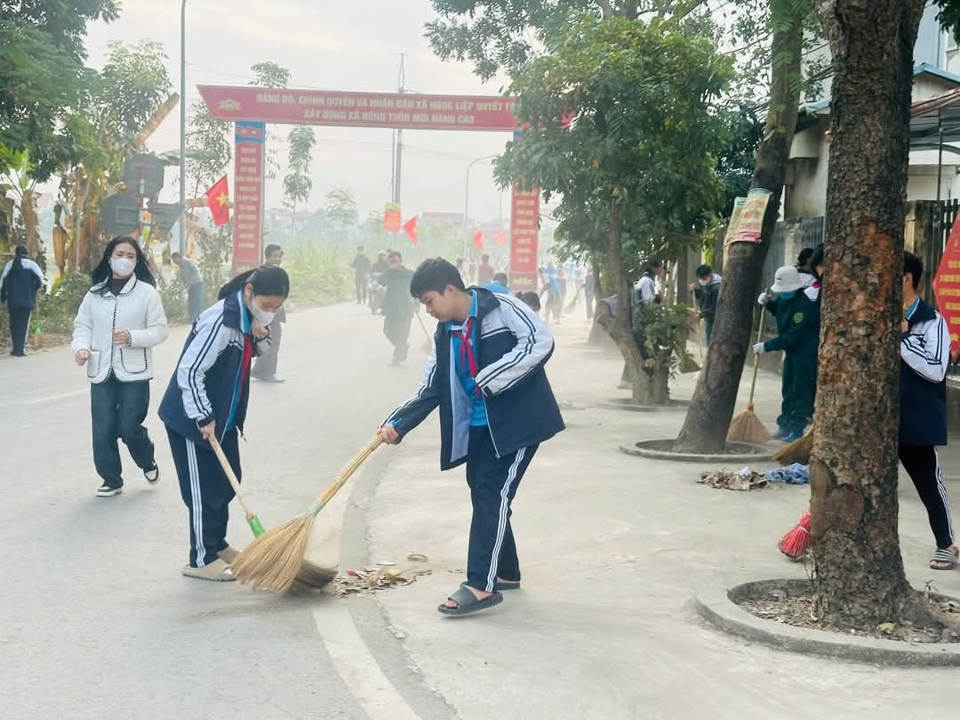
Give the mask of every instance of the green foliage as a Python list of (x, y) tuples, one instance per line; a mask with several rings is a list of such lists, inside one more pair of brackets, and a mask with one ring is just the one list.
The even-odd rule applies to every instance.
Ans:
[(316, 142), (315, 133), (311, 127), (295, 127), (288, 136), (288, 163), (290, 171), (284, 178), (283, 182), (285, 199), (289, 207), (295, 210), (298, 203), (304, 203), (308, 201), (312, 190), (312, 181), (309, 175), (309, 167), (312, 160), (312, 149)]
[(205, 305), (211, 305), (215, 300), (220, 287), (229, 279), (229, 265), (232, 258), (233, 244), (233, 219), (213, 232), (199, 227), (195, 229), (194, 234), (199, 252), (198, 267), (205, 284)]
[(188, 322), (189, 318), (189, 311), (187, 302), (186, 291), (176, 278), (158, 290), (159, 291), (168, 323), (175, 324)]
[(227, 169), (232, 158), (231, 122), (212, 118), (204, 102), (196, 102), (191, 109), (190, 127), (186, 135), (187, 146), (186, 161), (188, 175), (194, 178), (198, 189), (208, 187), (220, 179)]
[[(719, 207), (720, 187), (714, 172), (715, 156), (724, 138), (724, 124), (710, 104), (722, 91), (732, 74), (731, 61), (717, 54), (709, 39), (688, 36), (673, 22), (656, 20), (648, 23), (620, 18), (601, 20), (587, 14), (572, 21), (550, 54), (539, 57), (514, 74), (509, 93), (518, 98), (516, 112), (521, 122), (530, 126), (496, 163), (496, 176), (504, 186), (516, 178), (561, 198), (557, 212), (561, 242), (570, 243), (570, 254), (583, 253), (595, 257), (604, 252), (608, 230), (606, 220), (613, 205), (623, 206), (625, 257), (649, 257), (691, 241), (693, 235)], [(573, 111), (573, 121), (565, 129), (560, 120)]]
[(95, 109), (103, 124), (116, 136), (126, 142), (135, 138), (160, 105), (166, 100), (172, 87), (166, 68), (166, 55), (161, 44), (151, 40), (143, 40), (133, 46), (117, 42), (110, 43), (107, 62), (101, 71), (98, 90), (96, 94)]
[(671, 305), (648, 303), (635, 308), (634, 333), (643, 357), (642, 370), (651, 377), (665, 374), (671, 377), (675, 376), (683, 363), (689, 359), (686, 347), (690, 322), (690, 307), (681, 304)]
[(85, 56), (84, 39), (87, 23), (98, 20), (111, 21), (118, 17), (119, 5), (115, 0), (78, 0), (74, 2), (0, 2), (0, 101), (0, 143), (16, 151), (28, 151), (36, 166), (35, 178), (43, 182), (60, 166), (77, 155), (67, 118), (82, 105), (89, 91), (89, 82), (95, 74), (83, 66)]
[(297, 243), (287, 247), (285, 251), (284, 266), (290, 277), (291, 287), (290, 299), (295, 303), (324, 305), (343, 301), (348, 298), (353, 288), (353, 280), (347, 260), (335, 253), (322, 249), (311, 243)]
[(750, 187), (755, 164), (755, 155), (762, 136), (763, 126), (754, 109), (748, 106), (742, 106), (738, 109), (726, 111), (722, 119), (726, 126), (725, 137), (729, 139), (718, 155), (717, 164), (717, 172), (723, 187), (723, 199), (720, 214), (724, 217), (730, 217), (736, 197), (745, 197)]
[(251, 70), (254, 74), (255, 78), (250, 84), (255, 86), (275, 88), (286, 88), (289, 82), (291, 74), (289, 70), (272, 61), (262, 61), (251, 66)]
[(73, 329), (73, 322), (80, 304), (91, 286), (90, 277), (80, 273), (71, 273), (60, 279), (54, 283), (49, 294), (38, 296), (38, 307), (34, 314), (32, 332), (37, 332), (59, 334), (71, 334)]

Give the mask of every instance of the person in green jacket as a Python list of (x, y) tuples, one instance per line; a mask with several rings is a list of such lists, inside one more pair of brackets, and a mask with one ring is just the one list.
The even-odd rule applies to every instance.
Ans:
[(755, 344), (753, 349), (756, 354), (782, 350), (785, 354), (782, 370), (782, 398), (781, 415), (777, 418), (778, 430), (773, 436), (791, 442), (800, 438), (813, 414), (816, 385), (820, 317), (818, 304), (813, 302), (801, 291), (804, 286), (800, 273), (794, 266), (785, 266), (777, 269), (771, 290), (760, 295), (757, 301), (776, 317), (778, 335), (772, 339)]

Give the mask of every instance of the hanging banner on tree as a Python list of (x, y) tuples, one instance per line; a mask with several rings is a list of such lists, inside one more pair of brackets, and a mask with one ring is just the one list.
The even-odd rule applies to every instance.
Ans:
[(746, 197), (735, 197), (731, 215), (725, 235), (725, 244), (729, 244), (736, 235), (738, 229), (743, 207), (746, 201)]
[(951, 340), (951, 355), (955, 357), (960, 348), (960, 212), (958, 212), (950, 231), (944, 252), (933, 280), (933, 288), (936, 298), (938, 309), (946, 321)]
[[(741, 208), (734, 227), (734, 218), (730, 219), (734, 232), (728, 232), (726, 244), (737, 242), (748, 242), (757, 243), (761, 242), (762, 229), (763, 221), (768, 203), (772, 193), (768, 190), (761, 188), (751, 188)], [(736, 202), (734, 211), (736, 213)]]

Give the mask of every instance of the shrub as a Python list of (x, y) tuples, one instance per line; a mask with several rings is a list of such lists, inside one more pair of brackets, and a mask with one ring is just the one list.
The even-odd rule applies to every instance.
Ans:
[(348, 263), (334, 251), (321, 249), (311, 244), (299, 244), (291, 247), (286, 251), (284, 267), (290, 276), (291, 288), (291, 298), (295, 303), (309, 305), (325, 305), (347, 300), (353, 287), (352, 275)]

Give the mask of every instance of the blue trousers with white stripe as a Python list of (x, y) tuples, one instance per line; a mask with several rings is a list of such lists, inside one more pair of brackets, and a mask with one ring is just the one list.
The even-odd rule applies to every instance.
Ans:
[[(180, 486), (181, 496), (189, 511), (190, 539), (189, 565), (200, 568), (217, 560), (217, 553), (227, 547), (226, 534), (229, 515), (228, 506), (235, 494), (211, 448), (205, 443), (196, 443), (167, 427), (167, 432)], [(235, 430), (226, 433), (219, 442), (238, 479), (241, 475), (238, 445), (238, 434)]]
[(488, 427), (484, 426), (470, 428), (466, 473), (473, 508), (469, 539), (467, 574), (467, 584), (476, 589), (493, 592), (497, 576), (505, 580), (519, 581), (521, 577), (515, 542), (510, 521), (511, 505), (519, 483), (539, 445), (523, 448), (502, 458), (497, 458)]

